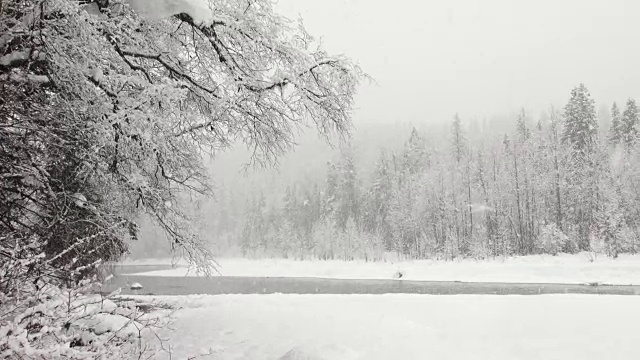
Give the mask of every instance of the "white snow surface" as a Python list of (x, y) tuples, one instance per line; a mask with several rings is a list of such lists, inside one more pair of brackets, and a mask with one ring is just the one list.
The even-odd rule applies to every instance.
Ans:
[[(336, 261), (300, 261), (281, 259), (252, 260), (248, 259), (218, 259), (220, 275), (229, 276), (268, 277), (303, 277), (353, 279), (391, 279), (398, 278), (398, 274), (402, 273), (401, 280), (497, 282), (538, 283), (560, 283), (579, 284), (590, 283), (613, 284), (640, 284), (640, 256), (630, 255), (623, 255), (616, 259), (599, 256), (592, 263), (590, 254), (582, 253), (574, 255), (562, 254), (556, 256), (542, 255), (486, 260), (461, 260), (451, 261), (429, 260), (392, 262)], [(188, 276), (200, 276), (194, 270), (184, 266), (171, 269), (139, 273), (134, 275), (179, 277)]]
[[(460, 295), (442, 296), (396, 294), (380, 295), (235, 295), (168, 297), (156, 297), (161, 301), (179, 303), (182, 308), (175, 313), (174, 331), (164, 330), (162, 335), (169, 338), (172, 344), (172, 358), (184, 359), (199, 354), (198, 359), (297, 359), (330, 360), (423, 359), (563, 359), (638, 359), (638, 341), (640, 337), (640, 297), (632, 296), (558, 295), (524, 296)], [(169, 354), (158, 354), (157, 359), (169, 359)]]
[(155, 266), (159, 265), (168, 266), (187, 266), (188, 262), (183, 259), (159, 258), (132, 259), (126, 258), (116, 263), (115, 265), (130, 266)]
[(124, 316), (115, 314), (99, 313), (87, 319), (81, 319), (76, 322), (76, 324), (89, 328), (97, 335), (100, 335), (109, 332), (116, 333), (120, 336), (133, 336), (139, 334), (139, 329), (144, 329), (143, 325), (132, 320)]

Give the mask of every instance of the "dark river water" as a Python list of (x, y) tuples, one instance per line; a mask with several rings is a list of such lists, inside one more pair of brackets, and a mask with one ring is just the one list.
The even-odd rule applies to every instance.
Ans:
[[(195, 294), (270, 294), (274, 293), (295, 294), (374, 294), (397, 293), (444, 295), (463, 294), (524, 295), (555, 294), (599, 294), (622, 295), (640, 295), (640, 286), (557, 284), (511, 283), (420, 281), (409, 281), (394, 279), (384, 280), (353, 280), (314, 278), (243, 277), (214, 276), (210, 277), (165, 277), (124, 275), (172, 268), (168, 266), (114, 266), (113, 271), (115, 276), (102, 290), (107, 293), (122, 286), (122, 294), (184, 295)], [(139, 283), (144, 287), (140, 290), (131, 290), (128, 284)]]

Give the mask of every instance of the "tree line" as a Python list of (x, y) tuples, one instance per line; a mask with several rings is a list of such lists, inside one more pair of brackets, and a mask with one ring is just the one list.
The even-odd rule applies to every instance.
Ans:
[(288, 185), (284, 194), (267, 195), (262, 191), (253, 191), (248, 195), (240, 221), (231, 226), (228, 212), (219, 211), (228, 218), (216, 221), (246, 256), (268, 256), (331, 259), (381, 259), (384, 252), (393, 251), (407, 258), (428, 258), (485, 257), (588, 251), (616, 257), (621, 253), (633, 253), (638, 251), (640, 216), (638, 121), (638, 109), (634, 99), (629, 99), (622, 110), (614, 102), (610, 114), (610, 128), (603, 130), (588, 89), (582, 84), (573, 89), (568, 102), (562, 110), (551, 108), (535, 121), (523, 110), (512, 119), (511, 132), (472, 123), (465, 124), (459, 116), (454, 116), (447, 133), (422, 134), (414, 127), (402, 149), (379, 148), (379, 158), (366, 174), (357, 163), (357, 151), (349, 144), (341, 146), (338, 158), (328, 164), (325, 178), (318, 181), (295, 182)]

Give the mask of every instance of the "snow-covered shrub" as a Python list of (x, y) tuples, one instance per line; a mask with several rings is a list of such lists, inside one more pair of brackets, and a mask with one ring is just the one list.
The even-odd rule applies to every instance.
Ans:
[(352, 260), (355, 258), (363, 258), (364, 249), (365, 245), (365, 240), (362, 232), (359, 228), (354, 219), (350, 216), (347, 220), (344, 231), (342, 233), (342, 239), (341, 246), (344, 260)]
[(279, 227), (276, 234), (275, 238), (275, 246), (278, 250), (280, 256), (284, 258), (293, 257), (299, 252), (297, 246), (299, 243), (299, 235), (291, 222), (285, 220)]
[(587, 258), (590, 262), (594, 262), (597, 259), (598, 255), (605, 255), (607, 252), (607, 246), (604, 239), (598, 231), (591, 230), (589, 234), (589, 248), (587, 252)]
[(627, 243), (630, 239), (628, 229), (626, 229), (623, 212), (616, 198), (612, 197), (606, 202), (602, 208), (595, 212), (595, 223), (591, 229), (589, 238), (591, 251), (609, 256), (615, 258), (621, 253), (626, 251), (633, 246)]
[(489, 242), (487, 238), (485, 233), (481, 232), (475, 232), (471, 241), (469, 245), (469, 256), (474, 259), (481, 260), (488, 259), (491, 255), (491, 250), (489, 246)]
[(589, 236), (590, 246), (590, 252), (597, 254), (605, 255), (610, 257), (617, 258), (620, 253), (634, 253), (637, 251), (635, 247), (635, 235), (632, 230), (628, 229), (627, 227), (623, 227), (612, 233), (608, 233), (605, 229), (600, 229), (596, 228), (591, 231)]
[(163, 315), (156, 317), (145, 314), (129, 304), (95, 295), (82, 294), (81, 290), (86, 290), (84, 286), (68, 291), (50, 284), (36, 282), (36, 284), (26, 284), (20, 289), (22, 293), (20, 297), (1, 304), (0, 309), (3, 315), (0, 319), (0, 358), (9, 359), (34, 358), (59, 359), (122, 359), (147, 357), (156, 352), (156, 346), (143, 340), (143, 336), (166, 324), (168, 318)]
[[(142, 344), (142, 334), (164, 324), (165, 316), (155, 317), (140, 312), (134, 304), (121, 302), (92, 293), (98, 290), (95, 276), (87, 276), (99, 263), (77, 266), (80, 261), (54, 267), (56, 257), (47, 257), (38, 238), (34, 236), (17, 243), (11, 236), (0, 237), (0, 325), (0, 359), (40, 358), (51, 359), (124, 359), (134, 357), (153, 351), (151, 344)], [(61, 252), (68, 253), (73, 244)]]
[(444, 245), (442, 251), (442, 255), (445, 260), (452, 260), (460, 255), (458, 244), (459, 240), (456, 233), (451, 229), (447, 232), (448, 236), (445, 238)]
[(0, 358), (45, 358), (49, 359), (64, 358), (78, 359), (103, 357), (112, 358), (125, 357), (123, 352), (130, 352), (132, 348), (126, 349), (128, 344), (135, 348), (136, 324), (128, 318), (113, 313), (117, 307), (112, 301), (95, 298), (63, 290), (50, 284), (26, 284), (21, 288), (22, 296), (0, 307), (3, 313), (9, 312), (10, 316), (3, 316), (0, 320)]
[(365, 261), (379, 261), (383, 260), (385, 247), (384, 243), (384, 239), (382, 235), (378, 232), (370, 233), (365, 231), (362, 236), (364, 240), (364, 257)]
[(570, 251), (575, 245), (571, 239), (565, 234), (562, 231), (555, 223), (551, 223), (542, 226), (540, 230), (540, 234), (538, 238), (538, 242), (537, 246), (540, 251), (547, 254), (557, 255), (559, 252)]
[(491, 253), (490, 249), (488, 247), (485, 242), (479, 241), (473, 241), (470, 245), (469, 252), (469, 256), (474, 259), (481, 260), (483, 260), (489, 258)]
[(618, 235), (620, 240), (622, 252), (627, 253), (636, 253), (640, 250), (638, 247), (638, 240), (637, 235), (629, 226), (624, 226), (620, 231)]

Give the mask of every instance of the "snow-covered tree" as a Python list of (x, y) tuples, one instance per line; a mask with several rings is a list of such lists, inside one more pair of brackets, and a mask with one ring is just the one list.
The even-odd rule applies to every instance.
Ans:
[(429, 164), (428, 155), (425, 142), (414, 126), (411, 132), (409, 139), (405, 145), (403, 157), (403, 168), (411, 174), (415, 174), (424, 171)]
[(456, 114), (453, 119), (452, 126), (452, 134), (451, 145), (454, 156), (457, 163), (460, 163), (467, 150), (467, 140), (463, 130), (460, 117)]
[(634, 99), (629, 99), (626, 104), (620, 123), (620, 134), (621, 142), (628, 148), (632, 146), (636, 142), (638, 135), (638, 109)]
[(365, 196), (363, 214), (363, 226), (368, 232), (380, 235), (384, 240), (388, 248), (391, 248), (391, 234), (388, 220), (389, 212), (389, 202), (392, 196), (392, 184), (393, 178), (392, 169), (387, 152), (382, 151), (377, 161), (372, 175), (371, 184), (369, 189)]
[(521, 110), (517, 117), (516, 126), (516, 131), (520, 142), (525, 142), (529, 139), (531, 135), (531, 131), (528, 126), (527, 122), (528, 118), (527, 117), (524, 109)]
[(324, 217), (315, 223), (312, 232), (312, 241), (314, 245), (313, 250), (315, 256), (320, 259), (325, 260), (334, 259), (337, 255), (338, 230), (332, 217)]
[(338, 200), (338, 205), (336, 215), (336, 222), (340, 228), (345, 229), (348, 219), (350, 218), (355, 221), (360, 221), (360, 184), (356, 168), (355, 150), (350, 144), (341, 148), (340, 155), (340, 164), (338, 176), (338, 186), (337, 190)]
[(570, 238), (561, 231), (554, 222), (541, 226), (540, 236), (537, 244), (539, 251), (548, 254), (555, 255), (572, 247)]
[(620, 111), (615, 101), (612, 106), (611, 113), (611, 124), (609, 134), (609, 139), (612, 144), (616, 145), (620, 143), (622, 137), (621, 130), (622, 132), (621, 123), (621, 116)]
[[(188, 215), (179, 204), (184, 192), (209, 194), (208, 180), (202, 164), (203, 150), (217, 150), (238, 139), (253, 150), (253, 159), (258, 162), (272, 161), (293, 145), (294, 127), (309, 121), (324, 134), (347, 131), (353, 95), (360, 76), (360, 70), (345, 58), (331, 56), (317, 47), (313, 39), (301, 26), (295, 27), (274, 12), (269, 1), (213, 1), (195, 11), (193, 2), (172, 1), (168, 13), (151, 1), (99, 1), (86, 4), (63, 0), (12, 2), (2, 7), (2, 65), (0, 72), (3, 85), (3, 142), (8, 145), (7, 153), (25, 154), (6, 164), (1, 173), (10, 174), (8, 186), (30, 196), (14, 198), (2, 204), (5, 230), (31, 233), (39, 226), (50, 230), (38, 235), (50, 237), (48, 244), (55, 244), (81, 230), (66, 224), (49, 223), (61, 209), (70, 209), (99, 227), (84, 225), (88, 233), (108, 229), (114, 239), (135, 231), (135, 215), (145, 211), (168, 233), (174, 245), (185, 250), (192, 259), (202, 259), (204, 247), (190, 230)], [(125, 246), (113, 240), (100, 242), (113, 245), (110, 251), (116, 256)], [(29, 172), (16, 171), (29, 156), (41, 163), (28, 163)], [(79, 196), (84, 206), (74, 205)], [(25, 133), (26, 124), (35, 131)]]
[[(251, 149), (253, 162), (269, 164), (292, 146), (296, 128), (307, 124), (317, 128), (323, 136), (348, 132), (354, 93), (362, 74), (347, 58), (327, 54), (302, 27), (276, 14), (271, 1), (102, 0), (90, 1), (48, 0), (4, 1), (0, 5), (0, 198), (0, 279), (1, 288), (0, 323), (14, 316), (16, 310), (10, 300), (25, 286), (41, 280), (64, 287), (91, 273), (101, 261), (117, 259), (126, 252), (128, 240), (137, 239), (139, 215), (144, 214), (163, 230), (171, 246), (207, 273), (212, 265), (209, 247), (192, 221), (192, 199), (211, 194), (204, 158), (239, 141)], [(24, 256), (38, 260), (24, 268)], [(15, 281), (5, 283), (6, 277), (18, 274)], [(18, 259), (8, 266), (7, 258)]]
[(597, 140), (597, 132), (598, 126), (595, 108), (595, 103), (588, 90), (584, 84), (580, 84), (571, 91), (571, 97), (564, 109), (564, 120), (563, 139), (571, 145), (576, 151), (584, 154), (592, 151)]

